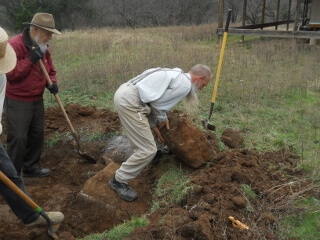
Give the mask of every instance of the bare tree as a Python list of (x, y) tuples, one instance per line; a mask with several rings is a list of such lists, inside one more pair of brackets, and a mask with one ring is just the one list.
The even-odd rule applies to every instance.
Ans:
[(262, 6), (263, 0), (248, 0), (247, 5), (247, 20), (252, 24), (256, 24), (260, 23), (262, 11)]

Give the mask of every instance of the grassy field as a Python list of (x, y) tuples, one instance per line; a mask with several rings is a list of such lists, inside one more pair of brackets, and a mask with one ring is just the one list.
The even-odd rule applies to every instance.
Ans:
[[(216, 133), (219, 137), (225, 128), (240, 129), (245, 139), (246, 148), (255, 148), (261, 151), (272, 151), (285, 147), (301, 156), (300, 167), (308, 170), (310, 177), (317, 181), (319, 177), (320, 139), (319, 133), (320, 123), (320, 70), (319, 66), (320, 60), (319, 49), (312, 47), (305, 43), (298, 43), (294, 40), (281, 39), (263, 39), (256, 37), (247, 37), (244, 43), (239, 44), (240, 36), (229, 36), (227, 44), (215, 108), (211, 122), (217, 126)], [(216, 25), (202, 25), (200, 26), (187, 26), (138, 29), (114, 29), (110, 28), (102, 29), (80, 30), (72, 32), (65, 32), (60, 36), (55, 36), (50, 46), (57, 71), (60, 90), (60, 96), (64, 104), (72, 102), (87, 105), (113, 109), (113, 94), (120, 85), (134, 76), (151, 67), (180, 67), (186, 72), (195, 64), (202, 63), (211, 67), (215, 75), (219, 58), (220, 44), (215, 34)], [(200, 108), (192, 116), (196, 125), (201, 126), (201, 120), (208, 116), (214, 80), (210, 85), (200, 93)], [(45, 100), (46, 106), (56, 106), (55, 99), (46, 92)], [(182, 104), (176, 107), (182, 109)]]
[[(229, 127), (242, 130), (245, 137), (247, 147), (262, 150), (273, 150), (285, 147), (289, 147), (302, 156), (302, 163), (304, 167), (312, 169), (317, 173), (319, 169), (319, 150), (320, 104), (319, 100), (320, 80), (320, 56), (317, 50), (304, 43), (297, 44), (295, 40), (277, 40), (273, 39), (247, 38), (245, 43), (239, 44), (240, 36), (229, 36), (226, 49), (214, 114), (211, 121), (218, 126), (217, 135), (223, 130)], [(209, 66), (215, 74), (219, 58), (220, 46), (215, 31), (216, 25), (191, 26), (141, 29), (97, 29), (67, 32), (55, 37), (50, 46), (57, 71), (61, 97), (64, 104), (71, 102), (77, 102), (86, 105), (113, 108), (113, 94), (121, 84), (148, 68), (160, 66), (165, 67), (180, 67), (186, 72), (197, 63), (203, 63)], [(200, 93), (200, 110), (193, 115), (200, 127), (200, 119), (206, 118), (208, 114), (214, 80), (210, 85)], [(55, 100), (46, 92), (46, 106), (56, 106)]]

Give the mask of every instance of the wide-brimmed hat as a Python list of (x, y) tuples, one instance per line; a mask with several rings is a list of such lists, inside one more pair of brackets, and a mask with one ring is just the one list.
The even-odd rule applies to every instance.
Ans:
[(62, 34), (57, 30), (55, 28), (55, 23), (52, 14), (44, 13), (36, 13), (33, 18), (30, 24), (26, 22), (22, 24), (26, 24), (33, 25), (51, 32), (57, 34)]
[(17, 60), (16, 58), (16, 54), (14, 50), (10, 44), (8, 42), (9, 37), (8, 36), (4, 29), (0, 27), (0, 74), (3, 74), (11, 71), (16, 65)]

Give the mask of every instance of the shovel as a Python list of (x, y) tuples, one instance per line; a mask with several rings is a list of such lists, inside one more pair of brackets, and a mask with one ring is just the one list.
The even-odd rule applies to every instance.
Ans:
[(216, 78), (214, 88), (212, 97), (211, 101), (211, 105), (209, 115), (207, 119), (203, 120), (202, 121), (203, 126), (206, 130), (207, 129), (215, 131), (216, 127), (215, 125), (209, 123), (213, 110), (217, 92), (219, 80), (220, 79), (222, 64), (225, 50), (226, 42), (228, 34), (228, 30), (231, 17), (231, 14), (232, 10), (230, 9), (229, 8), (228, 12), (226, 24), (224, 32), (222, 45), (218, 67), (216, 74)]
[[(69, 127), (73, 137), (76, 143), (76, 150), (77, 154), (92, 163), (96, 163), (97, 161), (92, 157), (87, 154), (88, 153), (83, 152), (80, 143), (80, 139), (76, 132), (75, 131), (69, 118), (60, 99), (58, 94), (54, 94), (54, 95), (59, 106)], [(41, 68), (46, 77), (48, 85), (51, 86), (52, 84), (52, 82), (45, 68), (41, 59), (40, 58), (39, 63)]]
[(4, 183), (14, 192), (32, 208), (42, 216), (44, 217), (48, 224), (48, 234), (54, 239), (59, 239), (58, 234), (57, 236), (56, 232), (61, 224), (54, 225), (53, 227), (51, 219), (48, 216), (42, 209), (41, 207), (37, 205), (34, 201), (19, 188), (4, 174), (0, 171), (0, 180)]

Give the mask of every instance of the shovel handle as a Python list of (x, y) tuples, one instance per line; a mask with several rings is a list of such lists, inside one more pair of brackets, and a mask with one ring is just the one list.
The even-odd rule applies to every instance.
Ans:
[(229, 22), (230, 24), (231, 14), (232, 10), (230, 9), (229, 8), (228, 13), (227, 20), (224, 32), (222, 46), (220, 54), (219, 62), (218, 67), (216, 74), (216, 76), (214, 88), (212, 97), (211, 101), (214, 105), (216, 97), (217, 93), (218, 85), (221, 73), (222, 66), (225, 49), (228, 34)]
[(19, 188), (4, 174), (0, 171), (0, 180), (3, 182), (14, 192), (23, 200), (31, 207), (36, 211), (40, 213), (42, 210), (32, 199)]
[[(69, 118), (62, 103), (58, 94), (54, 94), (54, 95), (59, 106), (69, 127), (74, 138), (79, 148), (80, 144), (79, 138), (75, 131)], [(51, 86), (52, 84), (52, 82), (48, 74), (46, 69), (45, 68), (41, 59), (39, 61), (40, 66), (42, 70), (42, 71), (46, 77), (48, 85)]]

